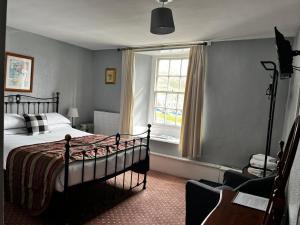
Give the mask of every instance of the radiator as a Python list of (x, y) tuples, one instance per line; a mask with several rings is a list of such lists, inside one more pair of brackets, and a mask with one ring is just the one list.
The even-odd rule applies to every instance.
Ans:
[(120, 119), (120, 115), (119, 113), (115, 113), (100, 111), (94, 111), (94, 133), (97, 134), (112, 135), (117, 133), (118, 131), (119, 133), (120, 122), (119, 124)]

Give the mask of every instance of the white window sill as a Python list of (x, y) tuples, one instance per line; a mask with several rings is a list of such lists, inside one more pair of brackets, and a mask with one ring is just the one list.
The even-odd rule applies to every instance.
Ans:
[(164, 135), (158, 136), (160, 135), (152, 135), (151, 134), (150, 139), (155, 141), (168, 143), (173, 144), (174, 144), (178, 145), (179, 143), (179, 139), (176, 138), (171, 136)]
[[(153, 125), (151, 129), (150, 140), (156, 141), (158, 142), (162, 142), (179, 145), (179, 139), (178, 137), (180, 133), (180, 129), (176, 128), (176, 132), (172, 132), (172, 130), (168, 130), (168, 135), (163, 133), (166, 131), (157, 129), (156, 125)], [(137, 134), (145, 132), (147, 129), (147, 127), (143, 126), (136, 126), (135, 125), (133, 134)]]

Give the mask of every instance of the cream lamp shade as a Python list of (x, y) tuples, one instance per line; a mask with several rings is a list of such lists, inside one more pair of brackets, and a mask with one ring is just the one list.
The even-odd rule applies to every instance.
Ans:
[(76, 118), (79, 117), (78, 110), (78, 109), (74, 107), (70, 107), (72, 108), (69, 108), (68, 113), (68, 117), (72, 118)]
[(79, 117), (78, 110), (76, 107), (71, 107), (70, 109), (69, 107), (68, 113), (68, 117), (72, 119), (72, 127), (75, 128), (74, 120), (76, 119), (73, 119)]

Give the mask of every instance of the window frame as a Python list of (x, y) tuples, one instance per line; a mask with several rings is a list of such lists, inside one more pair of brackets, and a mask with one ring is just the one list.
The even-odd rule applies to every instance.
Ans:
[[(168, 129), (168, 131), (170, 131), (171, 136), (178, 136), (181, 128), (181, 126), (176, 125), (164, 124), (158, 123), (154, 121), (154, 115), (155, 95), (156, 91), (154, 90), (156, 83), (156, 75), (158, 72), (158, 61), (162, 59), (166, 59), (170, 60), (175, 59), (189, 59), (189, 53), (184, 53), (186, 54), (174, 54), (157, 56), (153, 56), (152, 59), (151, 83), (150, 86), (149, 107), (148, 121), (152, 124), (153, 128), (158, 130), (160, 134), (161, 133), (165, 133), (162, 131)], [(182, 94), (182, 92), (172, 92), (175, 94)], [(168, 91), (162, 91), (162, 93), (168, 93)], [(177, 75), (173, 77), (178, 77)]]

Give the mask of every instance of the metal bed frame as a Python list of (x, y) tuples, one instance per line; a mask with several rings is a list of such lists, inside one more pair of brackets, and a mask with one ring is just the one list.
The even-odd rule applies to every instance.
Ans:
[[(25, 113), (42, 113), (57, 112), (58, 114), (59, 108), (59, 103), (60, 93), (58, 92), (57, 91), (53, 97), (43, 98), (35, 97), (27, 95), (22, 95), (18, 94), (12, 95), (8, 95), (4, 96), (4, 112), (7, 113), (18, 113), (16, 114)], [(13, 108), (13, 106), (16, 106), (16, 109)], [(52, 105), (52, 111), (50, 108)], [(41, 110), (42, 107), (42, 112)], [(22, 113), (21, 111), (22, 108)]]
[[(147, 173), (149, 170), (149, 155), (150, 147), (149, 149), (151, 126), (149, 123), (148, 128), (145, 132), (136, 135), (128, 134), (116, 134), (102, 139), (93, 143), (77, 145), (71, 145), (71, 137), (68, 133), (65, 137), (66, 142), (65, 146), (64, 179), (64, 198), (66, 206), (66, 210), (68, 211), (69, 195), (70, 188), (84, 184), (96, 182), (102, 182), (114, 178), (114, 188), (117, 189), (117, 176), (123, 174), (123, 179), (122, 190), (125, 191), (125, 173), (131, 170), (130, 179), (130, 186), (128, 191), (143, 184), (143, 189), (146, 189), (147, 177)], [(5, 96), (5, 107), (4, 109), (5, 113), (40, 113), (59, 112), (59, 105), (60, 95), (58, 91), (53, 97), (47, 98), (41, 98), (25, 95), (15, 94), (17, 95), (9, 95)], [(69, 186), (69, 170), (72, 147), (84, 147), (87, 146), (93, 146), (93, 150), (95, 153), (94, 159), (86, 159), (86, 150), (81, 150), (82, 158), (81, 184)], [(97, 164), (97, 151), (101, 148), (106, 148), (105, 161), (105, 176), (100, 178), (96, 178)], [(93, 180), (89, 181), (84, 181), (85, 167), (86, 160), (94, 160), (93, 176)], [(108, 159), (115, 154), (115, 166), (113, 174), (108, 174), (107, 167), (108, 169)], [(123, 169), (119, 172), (117, 166), (118, 154), (123, 153), (124, 151), (124, 162)], [(132, 151), (131, 165), (126, 167), (127, 157), (127, 151)], [(134, 162), (134, 157), (135, 149), (138, 149), (139, 158), (138, 162)], [(115, 143), (109, 145), (105, 144), (105, 141), (111, 138), (115, 138)], [(142, 148), (146, 148), (146, 155), (145, 159), (141, 160), (141, 156)], [(137, 181), (133, 186), (133, 172), (138, 173)], [(120, 153), (120, 145), (126, 146)], [(140, 182), (140, 174), (144, 175), (143, 176), (142, 182)], [(111, 149), (115, 150), (114, 152), (109, 154)], [(123, 135), (126, 139), (122, 140)], [(52, 110), (50, 109), (52, 105)]]

